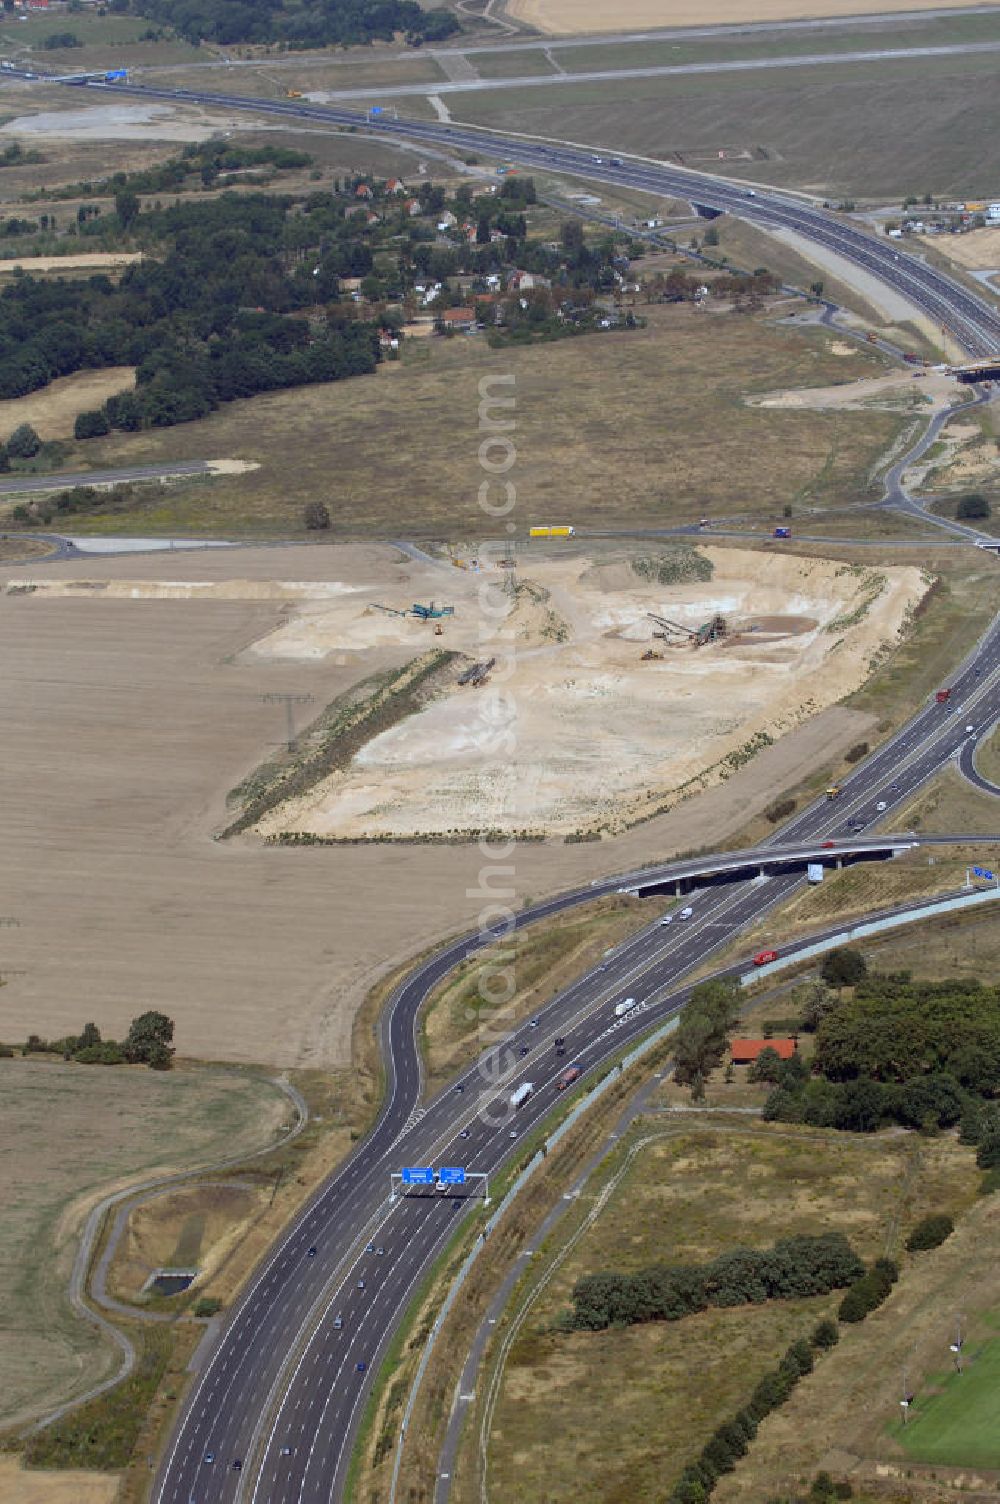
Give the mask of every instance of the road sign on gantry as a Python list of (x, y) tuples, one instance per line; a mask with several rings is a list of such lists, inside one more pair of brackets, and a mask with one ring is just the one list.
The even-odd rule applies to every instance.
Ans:
[(442, 1167), (438, 1173), (438, 1179), (441, 1184), (461, 1185), (465, 1183), (466, 1173), (464, 1168), (458, 1167)]
[(976, 866), (972, 868), (973, 876), (990, 881), (995, 881), (995, 874), (990, 870)]
[(403, 1167), (401, 1174), (403, 1185), (423, 1185), (432, 1184), (434, 1180), (434, 1170), (429, 1167)]

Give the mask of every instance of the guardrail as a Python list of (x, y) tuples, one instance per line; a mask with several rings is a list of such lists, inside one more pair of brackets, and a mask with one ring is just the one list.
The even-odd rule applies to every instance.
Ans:
[(808, 959), (862, 938), (944, 913), (951, 912), (1000, 899), (1000, 887), (959, 895), (927, 904), (920, 908), (853, 925), (836, 934), (797, 949), (793, 952), (740, 975), (739, 982), (743, 987)]

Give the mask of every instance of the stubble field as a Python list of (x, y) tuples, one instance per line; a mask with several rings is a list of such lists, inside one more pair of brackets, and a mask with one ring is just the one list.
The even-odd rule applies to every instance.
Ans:
[[(133, 1015), (154, 1007), (176, 1019), (179, 1052), (212, 1059), (321, 1067), (347, 1063), (355, 1008), (376, 979), (432, 942), (475, 920), (481, 856), (475, 846), (264, 848), (251, 837), (216, 843), (210, 837), (226, 823), (225, 795), (286, 736), (286, 704), (264, 696), (291, 695), (295, 727), (301, 728), (360, 677), (413, 656), (399, 645), (294, 662), (245, 653), (245, 648), (283, 623), (286, 606), (280, 594), (270, 601), (56, 599), (0, 593), (0, 624), (5, 644), (0, 692), (8, 712), (0, 723), (0, 791), (7, 814), (0, 904), (0, 1038), (57, 1037), (93, 1018), (106, 1033), (121, 1035)], [(610, 842), (524, 844), (517, 853), (515, 888), (523, 899), (711, 842), (719, 843), (772, 800), (775, 789), (803, 778), (867, 732), (870, 717), (834, 706), (764, 751), (718, 789)], [(358, 572), (382, 582), (387, 598), (414, 599), (410, 567), (391, 550), (293, 547), (30, 565), (31, 578), (93, 580), (339, 580)]]

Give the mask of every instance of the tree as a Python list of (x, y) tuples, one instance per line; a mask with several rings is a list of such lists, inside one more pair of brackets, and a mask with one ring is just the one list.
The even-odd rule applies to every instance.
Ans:
[(41, 440), (35, 429), (28, 422), (18, 426), (7, 441), (6, 448), (8, 455), (15, 458), (29, 459), (37, 455), (41, 447)]
[(101, 1044), (101, 1034), (97, 1025), (92, 1022), (88, 1022), (84, 1027), (78, 1039), (77, 1044), (77, 1048), (86, 1048)]
[(322, 501), (314, 500), (307, 503), (303, 511), (304, 524), (308, 530), (325, 530), (329, 528), (331, 520), (328, 508)]
[(138, 217), (141, 207), (139, 196), (128, 189), (116, 193), (114, 198), (115, 210), (122, 229), (128, 231)]
[(928, 1250), (938, 1246), (946, 1240), (954, 1230), (953, 1220), (946, 1213), (930, 1214), (916, 1224), (906, 1241), (906, 1250), (911, 1252)]
[(845, 946), (826, 953), (820, 968), (821, 976), (824, 982), (833, 987), (856, 986), (867, 976), (867, 965), (862, 954)]
[(777, 1051), (771, 1046), (767, 1046), (760, 1053), (757, 1058), (748, 1069), (747, 1076), (748, 1082), (760, 1083), (761, 1082), (774, 1083), (778, 1082), (781, 1076), (782, 1061)]
[(174, 1052), (171, 1046), (175, 1023), (164, 1014), (151, 1010), (133, 1019), (127, 1036), (121, 1047), (128, 1063), (145, 1063), (156, 1069), (168, 1069)]
[(816, 1349), (824, 1350), (833, 1347), (839, 1340), (839, 1330), (836, 1323), (831, 1318), (825, 1318), (817, 1324), (811, 1335), (811, 1342)]
[(822, 297), (824, 290), (824, 282), (821, 280), (816, 280), (810, 283), (810, 291), (818, 298)]
[(970, 520), (988, 519), (991, 514), (991, 507), (986, 498), (976, 492), (961, 497), (956, 508), (956, 518)]
[(104, 412), (99, 409), (82, 412), (76, 416), (74, 427), (74, 437), (81, 440), (106, 435), (110, 430), (110, 424)]
[(713, 225), (709, 225), (705, 232), (703, 239), (703, 245), (710, 247), (717, 247), (720, 242), (718, 229)]

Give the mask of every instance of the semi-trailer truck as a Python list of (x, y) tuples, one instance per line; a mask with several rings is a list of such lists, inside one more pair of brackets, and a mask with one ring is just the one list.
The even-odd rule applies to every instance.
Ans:
[(620, 1018), (631, 1012), (638, 1004), (638, 1000), (633, 997), (629, 997), (615, 1005), (615, 1016)]
[(567, 1068), (559, 1079), (556, 1084), (556, 1088), (559, 1092), (564, 1090), (581, 1076), (583, 1071), (583, 1065), (575, 1063)]
[(512, 1109), (516, 1110), (526, 1102), (533, 1093), (534, 1089), (533, 1083), (529, 1082), (524, 1082), (510, 1095), (510, 1105)]
[(575, 527), (570, 525), (538, 525), (529, 527), (529, 538), (569, 538), (575, 536)]

